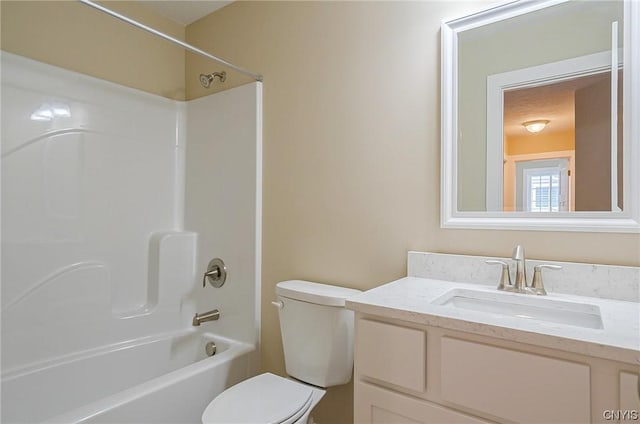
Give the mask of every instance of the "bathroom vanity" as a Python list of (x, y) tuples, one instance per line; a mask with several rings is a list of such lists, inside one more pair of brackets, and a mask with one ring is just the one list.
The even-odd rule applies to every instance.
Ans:
[(639, 268), (565, 263), (563, 270), (546, 275), (548, 296), (540, 296), (501, 292), (495, 289), (500, 273), (483, 262), (490, 258), (409, 252), (408, 276), (347, 300), (347, 307), (356, 312), (355, 338), (354, 417), (356, 423), (484, 423), (488, 422), (573, 423), (637, 420), (640, 408), (640, 306), (638, 302)]
[[(632, 422), (640, 420), (640, 268), (632, 267), (527, 261), (519, 250), (509, 259), (409, 252), (407, 276), (348, 299), (347, 307), (355, 311), (354, 419), (356, 423), (549, 423)], [(441, 30), (441, 140), (441, 228), (629, 233), (640, 233), (640, 181), (637, 119), (640, 103), (640, 3), (636, 1), (585, 2), (540, 0), (511, 2), (443, 23)], [(554, 93), (569, 92), (566, 113), (557, 113), (563, 103)], [(599, 184), (605, 188), (599, 205), (589, 202)], [(509, 285), (508, 263), (515, 264), (515, 284)], [(602, 98), (591, 101), (600, 83), (606, 86)], [(606, 105), (601, 110), (585, 113), (591, 105)], [(487, 265), (485, 261), (503, 265), (503, 271)], [(586, 151), (593, 155), (593, 163), (585, 164)], [(603, 136), (595, 136), (594, 127), (603, 128)], [(549, 148), (542, 148), (542, 140), (549, 141)], [(530, 129), (532, 123), (543, 124), (537, 129)], [(594, 182), (595, 170), (603, 171)]]

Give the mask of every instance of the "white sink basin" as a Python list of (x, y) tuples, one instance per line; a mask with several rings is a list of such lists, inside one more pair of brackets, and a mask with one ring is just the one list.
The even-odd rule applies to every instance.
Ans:
[(456, 289), (450, 290), (432, 302), (433, 304), (453, 308), (504, 315), (508, 316), (549, 322), (595, 329), (603, 329), (600, 308), (596, 305), (552, 299), (531, 295), (500, 292), (488, 292), (469, 289)]

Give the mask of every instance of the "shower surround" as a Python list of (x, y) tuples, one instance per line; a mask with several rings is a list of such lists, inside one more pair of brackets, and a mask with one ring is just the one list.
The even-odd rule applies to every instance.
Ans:
[[(55, 370), (81, 358), (88, 364), (92, 353), (122, 350), (150, 337), (164, 337), (172, 353), (172, 333), (212, 334), (250, 348), (230, 349), (244, 359), (235, 363), (235, 380), (252, 375), (257, 371), (257, 345), (259, 338), (261, 183), (261, 83), (253, 83), (189, 102), (177, 102), (2, 52), (2, 398), (10, 399), (13, 388), (36, 375), (65, 375)], [(202, 275), (210, 258), (222, 257), (230, 273), (223, 288), (201, 287)], [(220, 309), (221, 319), (191, 330), (192, 315), (215, 308)], [(24, 421), (26, 411), (3, 408), (2, 422)], [(49, 387), (63, 393), (67, 382), (62, 379)], [(137, 363), (121, 364), (130, 373), (137, 373)], [(140, 421), (124, 414), (118, 420)], [(38, 409), (37, 401), (27, 407)]]

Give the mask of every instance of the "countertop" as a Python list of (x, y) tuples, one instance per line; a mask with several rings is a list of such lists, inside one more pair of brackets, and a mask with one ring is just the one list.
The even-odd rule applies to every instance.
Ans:
[[(470, 284), (425, 278), (405, 277), (346, 299), (346, 307), (357, 312), (424, 325), (472, 333), (490, 337), (524, 343), (632, 364), (640, 365), (640, 303), (591, 297), (551, 293), (540, 298), (595, 305), (599, 307), (603, 325), (603, 329), (595, 329), (486, 312), (480, 312), (432, 303), (452, 289), (468, 289), (490, 293), (499, 293), (496, 288), (478, 284)], [(507, 293), (512, 296), (534, 296)]]

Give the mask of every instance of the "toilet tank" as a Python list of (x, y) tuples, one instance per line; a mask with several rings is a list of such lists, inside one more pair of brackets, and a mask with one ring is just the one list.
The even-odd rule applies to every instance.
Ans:
[(299, 280), (279, 282), (276, 286), (276, 292), (280, 307), (279, 315), (286, 369), (287, 374), (297, 379), (317, 386), (324, 387), (346, 384), (351, 380), (353, 365), (353, 345), (354, 313), (344, 307), (346, 298), (361, 293), (359, 290)]

